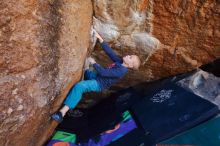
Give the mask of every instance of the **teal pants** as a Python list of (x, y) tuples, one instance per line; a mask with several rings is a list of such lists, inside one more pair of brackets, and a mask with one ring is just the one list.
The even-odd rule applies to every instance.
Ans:
[(86, 70), (85, 73), (85, 80), (81, 81), (74, 85), (70, 91), (69, 92), (64, 102), (64, 104), (68, 106), (71, 109), (75, 108), (77, 104), (78, 104), (82, 97), (83, 93), (90, 92), (101, 92), (101, 90), (100, 86), (95, 79), (96, 79), (97, 74), (94, 72), (90, 70)]

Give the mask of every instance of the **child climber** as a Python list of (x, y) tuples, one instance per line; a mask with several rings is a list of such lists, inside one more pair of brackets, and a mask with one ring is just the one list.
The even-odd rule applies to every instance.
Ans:
[(96, 72), (87, 69), (85, 72), (85, 80), (78, 82), (70, 91), (64, 102), (64, 106), (58, 111), (56, 112), (52, 115), (52, 119), (60, 123), (63, 119), (63, 118), (69, 109), (74, 109), (81, 99), (83, 93), (90, 92), (100, 92), (103, 90), (108, 88), (120, 80), (128, 71), (128, 69), (131, 69), (138, 70), (139, 67), (141, 62), (140, 61), (139, 57), (135, 55), (129, 55), (125, 56), (122, 58), (118, 57), (103, 39), (96, 31), (95, 35), (101, 44), (101, 46), (105, 52), (110, 58), (114, 63), (112, 64), (108, 67), (103, 67), (97, 63), (96, 62), (93, 58), (88, 58), (88, 62), (92, 65), (96, 71)]

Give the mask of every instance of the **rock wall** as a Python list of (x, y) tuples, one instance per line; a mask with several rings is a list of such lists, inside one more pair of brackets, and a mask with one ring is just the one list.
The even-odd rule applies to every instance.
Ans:
[[(220, 1), (216, 0), (187, 0), (178, 0), (174, 1), (170, 0), (163, 1), (159, 0), (122, 0), (118, 1), (98, 0), (94, 0), (94, 16), (93, 21), (95, 27), (101, 34), (121, 56), (129, 54), (138, 54), (141, 58), (143, 64), (139, 72), (132, 72), (117, 86), (121, 87), (133, 85), (141, 81), (146, 81), (158, 79), (164, 77), (181, 73), (191, 70), (198, 67), (203, 64), (207, 63), (220, 56)], [(103, 60), (103, 52), (98, 49), (94, 54), (99, 60)], [(104, 64), (109, 63), (109, 60), (105, 59)]]
[(57, 110), (68, 91), (73, 84), (80, 79), (84, 60), (89, 46), (89, 42), (92, 13), (92, 4), (90, 0), (85, 0), (81, 1), (75, 0), (18, 0), (1, 0), (0, 5), (0, 90), (0, 118), (0, 145), (21, 146), (42, 145), (48, 132), (53, 130), (56, 124), (51, 125), (50, 114)]

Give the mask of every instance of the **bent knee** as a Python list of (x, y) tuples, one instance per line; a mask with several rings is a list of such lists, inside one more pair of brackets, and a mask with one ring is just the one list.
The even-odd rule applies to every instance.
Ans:
[(80, 89), (85, 88), (86, 88), (86, 86), (84, 82), (78, 82), (75, 86), (74, 88)]

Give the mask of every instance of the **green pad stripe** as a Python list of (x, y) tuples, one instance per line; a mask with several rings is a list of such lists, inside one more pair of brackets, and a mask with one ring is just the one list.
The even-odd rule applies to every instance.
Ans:
[(55, 140), (59, 140), (64, 142), (68, 142), (75, 143), (76, 139), (76, 135), (74, 134), (69, 133), (61, 131), (56, 131), (56, 132), (53, 137), (52, 139)]

